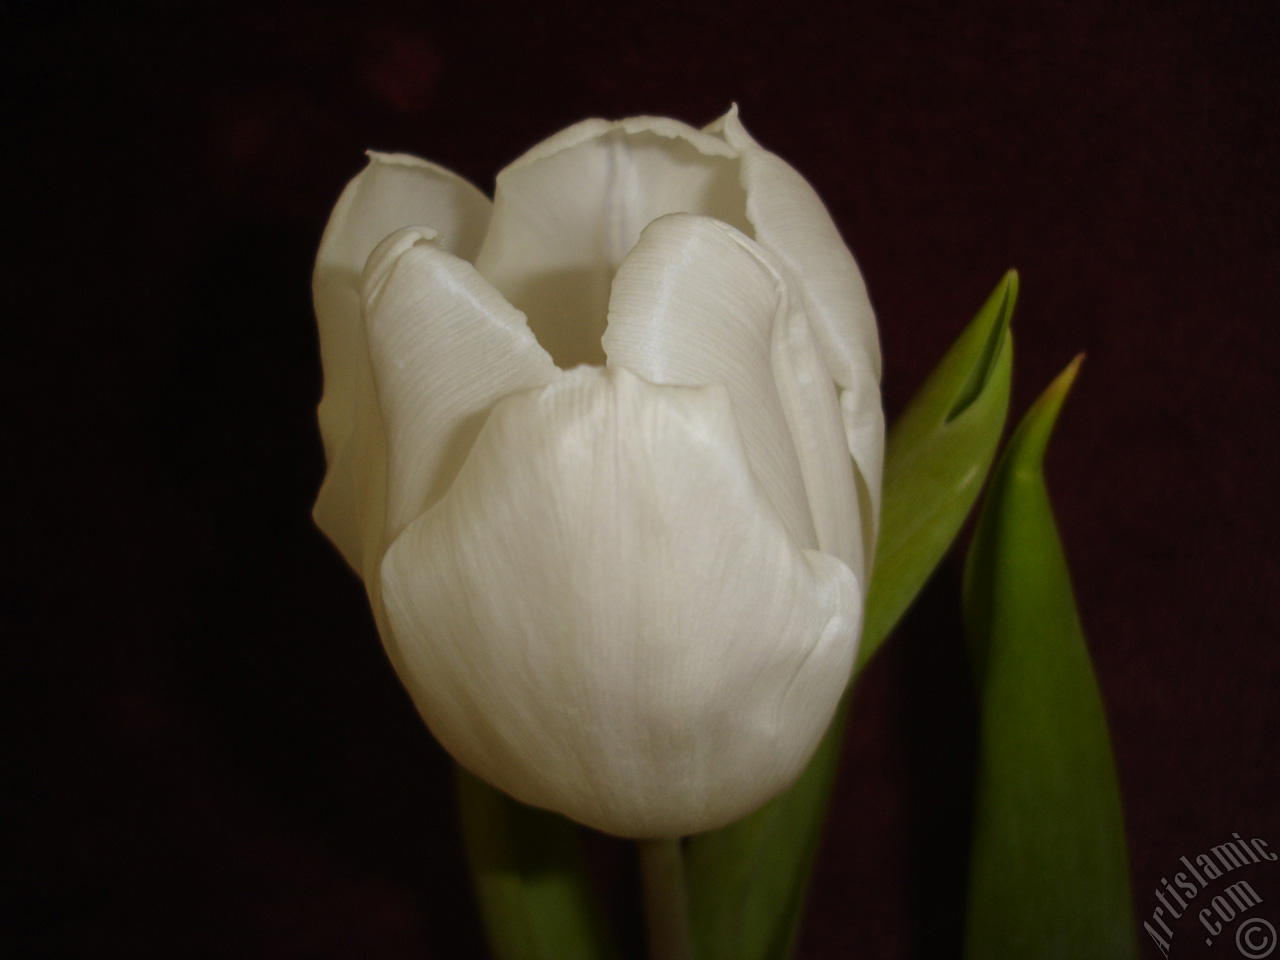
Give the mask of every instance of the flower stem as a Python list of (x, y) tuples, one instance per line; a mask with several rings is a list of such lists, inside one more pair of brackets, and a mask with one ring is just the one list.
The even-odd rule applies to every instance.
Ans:
[(690, 928), (683, 856), (680, 838), (637, 841), (647, 928), (650, 960), (693, 960), (694, 956)]

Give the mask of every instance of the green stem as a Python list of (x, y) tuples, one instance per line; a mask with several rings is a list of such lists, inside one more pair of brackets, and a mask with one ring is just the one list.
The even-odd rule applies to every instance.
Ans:
[(637, 841), (647, 927), (650, 960), (694, 960), (690, 927), (683, 855), (680, 838)]

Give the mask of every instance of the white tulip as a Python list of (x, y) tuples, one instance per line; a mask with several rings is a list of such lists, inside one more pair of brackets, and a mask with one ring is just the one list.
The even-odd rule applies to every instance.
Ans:
[(751, 140), (733, 110), (703, 131), (661, 117), (583, 121), (534, 148), (498, 175), (494, 201), (439, 166), (406, 156), (374, 154), (337, 203), (321, 245), (313, 283), (326, 382), (319, 415), (329, 468), (314, 511), (318, 523), (364, 579), (389, 656), (430, 729), (460, 764), (517, 799), (631, 838), (674, 836), (718, 827), (746, 814), (797, 778), (830, 721), (854, 663), (878, 507), (883, 440), (877, 334), (859, 270), (814, 190), (792, 168)]

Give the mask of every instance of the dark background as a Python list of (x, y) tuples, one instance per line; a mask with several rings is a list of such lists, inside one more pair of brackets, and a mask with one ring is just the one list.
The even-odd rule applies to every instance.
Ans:
[[(737, 100), (749, 130), (813, 181), (861, 262), (881, 322), (887, 411), (896, 413), (1008, 266), (1023, 273), (1016, 324), (1015, 415), (1078, 350), (1089, 354), (1050, 453), (1050, 479), (1113, 732), (1129, 825), (1137, 915), (1150, 916), (1159, 877), (1237, 831), (1280, 847), (1277, 437), (1280, 30), (1275, 2), (1111, 2), (679, 3), (227, 3), (5, 6), (4, 156), (11, 237), (2, 339), (6, 474), (19, 480), (7, 511), (5, 594), (18, 619), (4, 635), (11, 760), (4, 778), (15, 857), (10, 957), (471, 957), (483, 950), (454, 829), (449, 769), (385, 663), (358, 583), (308, 520), (324, 464), (313, 416), (321, 379), (308, 291), (311, 262), (330, 207), (369, 146), (429, 156), (490, 190), (495, 171), (532, 144), (582, 116), (663, 113), (702, 125)], [(949, 559), (862, 684), (800, 957), (947, 958), (959, 944), (973, 722), (958, 621), (959, 563)], [(596, 852), (621, 924), (634, 933), (625, 850), (603, 843)]]

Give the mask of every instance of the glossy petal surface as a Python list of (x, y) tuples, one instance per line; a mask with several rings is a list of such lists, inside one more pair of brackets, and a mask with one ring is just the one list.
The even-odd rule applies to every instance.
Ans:
[(747, 812), (797, 776), (823, 733), (852, 667), (862, 596), (852, 570), (831, 556), (798, 547), (753, 479), (727, 393), (723, 388), (694, 389), (651, 385), (624, 371), (584, 368), (502, 402), (490, 417), (448, 495), (407, 528), (389, 550), (382, 570), (387, 610), (404, 647), (406, 680), (434, 734), (466, 767), (527, 803), (554, 808), (599, 829), (631, 836), (673, 836), (724, 824)]
[(423, 225), (437, 232), (442, 247), (464, 257), (474, 256), (489, 222), (490, 202), (475, 187), (441, 167), (409, 156), (370, 153), (367, 167), (348, 184), (331, 215), (320, 246), (313, 278), (313, 295), (319, 330), (324, 377), (324, 393), (318, 413), (329, 468), (315, 508), (316, 521), (354, 568), (368, 579), (368, 564), (376, 562), (381, 546), (385, 473), (384, 443), (361, 316), (361, 276), (370, 253), (386, 236), (406, 226)]
[(448, 491), (491, 407), (506, 395), (548, 383), (560, 373), (530, 332), (522, 314), (507, 303), (467, 262), (444, 251), (430, 232), (411, 228), (388, 237), (370, 258), (364, 284), (364, 312), (376, 385), (387, 438), (388, 469), (387, 541)]
[(865, 487), (864, 521), (868, 547), (873, 545), (881, 483), (881, 468), (884, 452), (884, 420), (879, 400), (880, 354), (874, 314), (860, 270), (819, 196), (805, 179), (781, 158), (759, 146), (740, 122), (736, 106), (706, 130), (722, 138), (740, 157), (740, 180), (747, 199), (746, 213), (755, 240), (785, 264), (799, 286), (820, 350), (840, 391), (847, 441)]
[(492, 224), (477, 260), (478, 269), (518, 308), (525, 312), (538, 338), (562, 367), (604, 362), (600, 345), (613, 275), (648, 223), (674, 211), (706, 214), (748, 230), (734, 151), (721, 140), (669, 119), (640, 117), (614, 123), (596, 119), (579, 123), (534, 148), (498, 175)]
[(862, 576), (862, 548), (857, 493), (841, 427), (836, 390), (814, 344), (802, 301), (779, 264), (764, 250), (734, 228), (705, 216), (672, 215), (651, 223), (615, 277), (604, 346), (610, 361), (655, 383), (695, 386), (719, 383), (726, 385), (742, 430), (751, 467), (798, 543), (813, 545), (846, 561)]

